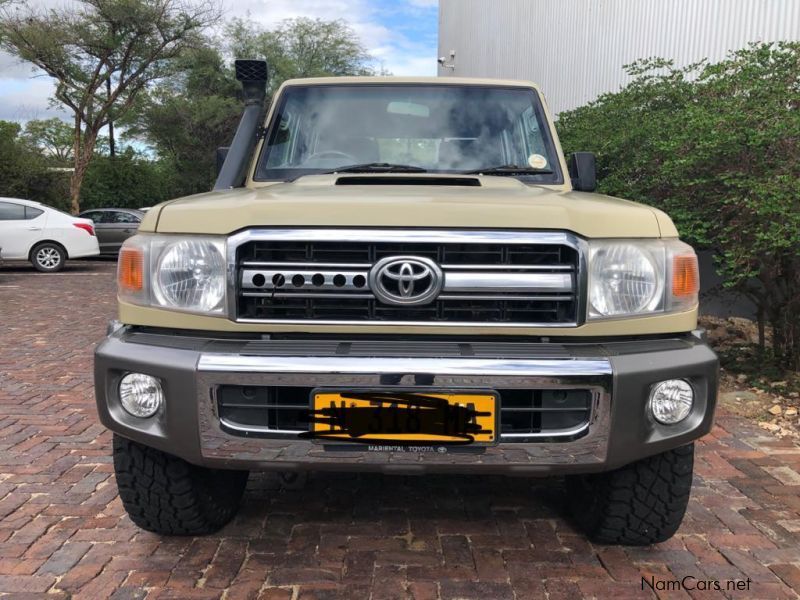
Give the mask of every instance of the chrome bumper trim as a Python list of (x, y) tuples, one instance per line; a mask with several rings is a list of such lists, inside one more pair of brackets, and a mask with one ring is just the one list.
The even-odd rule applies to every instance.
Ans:
[[(224, 384), (289, 387), (331, 387), (396, 389), (400, 388), (463, 389), (583, 389), (592, 391), (591, 411), (588, 423), (569, 431), (501, 435), (499, 446), (488, 447), (477, 462), (526, 465), (533, 468), (542, 462), (573, 464), (598, 464), (605, 459), (610, 423), (613, 375), (608, 359), (521, 359), (334, 357), (292, 356), (268, 357), (205, 353), (200, 356), (196, 383), (201, 452), (206, 459), (256, 462), (276, 469), (281, 462), (290, 462), (299, 468), (327, 461), (321, 445), (297, 438), (298, 432), (247, 427), (222, 422), (218, 413), (216, 398), (217, 388)], [(373, 461), (401, 464), (416, 462), (445, 465), (455, 460), (448, 454), (415, 455), (389, 452), (382, 454), (347, 450), (359, 456), (354, 462)], [(248, 433), (267, 437), (247, 437)]]
[(469, 358), (414, 358), (282, 356), (278, 357), (263, 357), (234, 354), (217, 354), (203, 353), (198, 362), (198, 371), (216, 372), (343, 374), (419, 374), (510, 377), (575, 377), (608, 375), (612, 373), (610, 362), (605, 359), (590, 360), (582, 359), (495, 359)]

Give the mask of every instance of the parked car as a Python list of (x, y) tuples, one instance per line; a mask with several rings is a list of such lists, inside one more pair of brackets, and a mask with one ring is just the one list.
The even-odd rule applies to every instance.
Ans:
[(79, 217), (93, 220), (101, 254), (117, 254), (125, 240), (135, 234), (141, 221), (144, 216), (144, 212), (132, 209), (103, 208), (105, 209), (95, 209), (82, 212)]
[(4, 260), (29, 260), (37, 270), (44, 272), (56, 272), (62, 269), (67, 259), (99, 255), (99, 248), (93, 224), (90, 220), (73, 216), (37, 202), (21, 199), (0, 197), (0, 245), (2, 245)]
[(564, 157), (541, 91), (531, 83), (457, 78), (326, 78), (286, 81), (276, 93), (265, 119), (266, 66), (256, 61), (236, 61), (248, 105), (212, 192), (156, 205), (121, 250), (118, 274), (119, 318), (95, 354), (96, 397), (101, 422), (114, 432), (113, 461), (122, 504), (136, 525), (161, 534), (197, 535), (218, 529), (234, 516), (250, 470), (332, 470), (417, 474), (453, 473), (566, 476), (566, 501), (591, 537), (600, 543), (651, 544), (671, 538), (681, 523), (691, 493), (694, 441), (711, 431), (717, 394), (718, 360), (698, 328), (698, 259), (665, 212), (596, 193), (595, 156), (583, 152)]

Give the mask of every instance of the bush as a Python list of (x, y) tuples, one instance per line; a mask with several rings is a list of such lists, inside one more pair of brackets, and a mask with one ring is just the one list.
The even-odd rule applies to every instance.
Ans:
[(741, 291), (755, 303), (761, 324), (766, 320), (773, 328), (773, 349), (787, 367), (800, 368), (800, 157), (800, 42), (755, 44), (734, 53), (718, 64), (699, 63), (681, 69), (662, 59), (646, 59), (626, 67), (633, 80), (617, 93), (603, 95), (591, 104), (559, 115), (558, 127), (565, 151), (590, 150), (598, 156), (600, 191), (657, 206), (671, 214), (683, 238), (698, 246), (714, 249), (725, 285)]
[(173, 176), (172, 171), (164, 163), (147, 160), (137, 156), (134, 152), (128, 150), (114, 157), (95, 155), (86, 174), (81, 191), (81, 206), (83, 210), (106, 207), (137, 208), (153, 205), (170, 198), (170, 186)]

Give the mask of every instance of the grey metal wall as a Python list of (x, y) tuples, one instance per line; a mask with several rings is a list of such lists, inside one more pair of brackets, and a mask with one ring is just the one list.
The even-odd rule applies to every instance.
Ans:
[(622, 66), (639, 58), (654, 56), (673, 59), (680, 66), (705, 58), (715, 61), (752, 41), (800, 40), (800, 0), (439, 0), (439, 56), (451, 62), (450, 52), (455, 50), (454, 69), (439, 66), (439, 75), (512, 78), (533, 80), (541, 85), (554, 112), (571, 109), (592, 100), (602, 93), (618, 89), (628, 81)]

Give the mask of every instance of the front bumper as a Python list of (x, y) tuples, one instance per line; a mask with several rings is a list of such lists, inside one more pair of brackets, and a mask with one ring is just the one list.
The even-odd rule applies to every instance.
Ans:
[[(117, 325), (95, 351), (95, 380), (98, 411), (103, 424), (120, 435), (180, 457), (192, 463), (216, 468), (296, 470), (364, 470), (411, 474), (427, 472), (469, 472), (541, 475), (605, 471), (690, 442), (711, 431), (716, 400), (718, 361), (699, 333), (649, 340), (555, 343), (451, 342), (348, 340), (256, 340), (224, 339), (154, 332)], [(373, 451), (363, 447), (326, 445), (292, 436), (246, 438), (222, 428), (215, 403), (215, 388), (222, 385), (403, 389), (586, 389), (592, 392), (592, 418), (581, 435), (561, 441), (527, 436), (523, 441), (503, 435), (497, 445), (468, 451), (439, 447), (433, 452), (407, 451)], [(695, 404), (689, 417), (677, 425), (663, 427), (648, 417), (646, 407), (651, 386), (662, 379), (685, 378), (695, 387)], [(161, 379), (167, 403), (161, 414), (149, 419), (136, 419), (121, 408), (117, 391), (120, 378), (127, 372), (143, 372)]]

